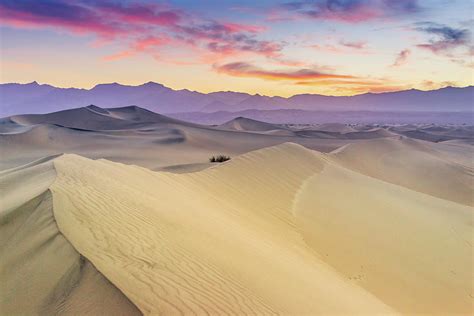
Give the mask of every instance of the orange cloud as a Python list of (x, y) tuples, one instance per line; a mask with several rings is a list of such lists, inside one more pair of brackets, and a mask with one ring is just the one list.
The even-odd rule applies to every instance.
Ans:
[(349, 79), (356, 77), (348, 75), (342, 75), (323, 72), (318, 70), (310, 69), (284, 70), (265, 70), (244, 62), (235, 62), (222, 65), (214, 65), (214, 69), (218, 72), (238, 77), (250, 77), (268, 80), (312, 80), (316, 79), (341, 78)]
[(377, 81), (373, 80), (339, 80), (335, 79), (337, 80), (329, 80), (307, 81), (301, 81), (295, 82), (296, 85), (311, 86), (322, 86), (343, 85), (356, 85), (373, 86), (377, 86), (381, 85), (385, 83), (385, 81), (381, 80)]
[(301, 81), (294, 83), (297, 85), (317, 87), (322, 87), (329, 88), (329, 90), (335, 91), (344, 95), (350, 95), (370, 92), (375, 93), (390, 92), (404, 90), (411, 88), (411, 86), (405, 85), (400, 85), (389, 81), (385, 79), (367, 79), (360, 78), (356, 79), (335, 79), (311, 81)]

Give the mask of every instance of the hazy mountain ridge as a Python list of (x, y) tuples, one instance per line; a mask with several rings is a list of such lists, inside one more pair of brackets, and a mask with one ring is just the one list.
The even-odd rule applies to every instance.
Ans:
[(245, 117), (250, 119), (263, 121), (274, 124), (319, 124), (330, 123), (359, 124), (463, 124), (471, 125), (473, 122), (473, 111), (453, 112), (419, 111), (368, 111), (364, 110), (358, 111), (316, 111), (284, 109), (277, 110), (245, 110), (236, 112), (224, 111), (218, 111), (210, 113), (204, 112), (167, 113), (168, 116), (178, 119), (194, 123), (210, 125), (221, 124), (239, 117)]
[(300, 94), (288, 98), (263, 96), (258, 94), (254, 95), (238, 92), (215, 92), (206, 94), (187, 90), (174, 90), (158, 83), (150, 82), (136, 86), (121, 85), (117, 83), (105, 84), (99, 84), (90, 89), (66, 88), (60, 88), (49, 85), (34, 82), (26, 84), (9, 83), (0, 85), (0, 116), (5, 116), (26, 113), (45, 113), (93, 104), (103, 107), (118, 107), (132, 105), (137, 105), (150, 110), (163, 113), (203, 112), (207, 113), (220, 111), (237, 112), (251, 110), (283, 110), (287, 109), (313, 111), (394, 111), (471, 112), (474, 98), (474, 86), (462, 88), (448, 87), (430, 91), (410, 90), (377, 94), (369, 93), (346, 97), (342, 96), (338, 97), (313, 94)]

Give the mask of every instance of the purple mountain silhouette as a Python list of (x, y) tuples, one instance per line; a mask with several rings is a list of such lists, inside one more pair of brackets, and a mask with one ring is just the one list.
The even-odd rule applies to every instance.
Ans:
[(296, 95), (288, 98), (263, 96), (258, 94), (254, 95), (235, 92), (216, 92), (207, 94), (186, 90), (174, 90), (158, 83), (150, 82), (136, 86), (121, 85), (117, 83), (105, 84), (99, 84), (91, 89), (59, 88), (49, 85), (34, 82), (27, 84), (18, 84), (14, 83), (0, 84), (0, 116), (28, 113), (45, 113), (84, 106), (94, 104), (103, 108), (136, 105), (159, 113), (212, 112), (222, 111), (231, 112), (239, 112), (249, 110), (287, 110), (326, 111), (363, 111), (416, 112), (420, 111), (433, 112), (471, 112), (473, 108), (474, 90), (473, 86), (462, 88), (447, 87), (442, 89), (429, 91), (411, 90), (376, 94), (370, 93), (346, 97), (338, 97), (313, 94), (306, 94)]

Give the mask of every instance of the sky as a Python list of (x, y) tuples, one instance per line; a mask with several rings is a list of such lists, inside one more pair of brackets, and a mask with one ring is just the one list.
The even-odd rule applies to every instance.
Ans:
[(186, 0), (164, 1), (139, 0), (131, 1), (63, 0), (0, 0), (0, 83), (26, 83), (35, 81), (61, 87), (92, 88), (95, 84), (117, 82), (122, 84), (137, 85), (151, 81), (158, 82), (174, 89), (188, 89), (202, 92), (235, 91), (274, 96), (288, 96), (305, 93), (332, 95), (351, 95), (369, 92), (375, 93), (411, 89), (431, 90), (446, 86), (473, 86), (474, 50), (472, 30), (474, 25), (472, 0), (328, 0), (275, 1), (265, 0), (224, 1)]

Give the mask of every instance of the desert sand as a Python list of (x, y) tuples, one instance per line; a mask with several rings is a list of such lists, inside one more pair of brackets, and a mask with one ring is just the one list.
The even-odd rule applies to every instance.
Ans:
[(220, 154), (235, 156), (264, 147), (290, 142), (297, 143), (309, 148), (324, 152), (329, 152), (347, 144), (370, 138), (389, 137), (397, 135), (382, 129), (377, 133), (363, 131), (349, 136), (340, 133), (315, 130), (293, 130), (263, 122), (245, 119), (236, 119), (224, 126), (205, 126), (181, 121), (157, 114), (135, 106), (112, 109), (104, 109), (94, 106), (89, 106), (76, 109), (41, 115), (18, 115), (0, 119), (0, 147), (9, 149), (3, 151), (0, 161), (0, 170), (16, 167), (47, 156), (65, 153), (75, 153), (92, 159), (103, 158), (121, 163), (138, 165), (157, 170), (174, 166), (174, 171), (183, 166), (187, 171), (190, 164), (206, 162), (211, 155)]
[[(89, 119), (82, 126), (79, 120), (67, 121), (71, 112), (49, 115), (3, 118), (1, 142), (10, 151), (2, 157), (0, 227), (0, 310), (4, 314), (211, 315), (254, 314), (310, 315), (473, 314), (473, 176), (472, 145), (462, 139), (435, 143), (403, 136), (385, 128), (357, 128), (334, 124), (302, 130), (240, 119), (226, 126), (208, 127), (142, 113), (140, 108), (106, 109), (88, 107), (79, 110)], [(207, 163), (210, 153), (232, 154), (232, 160), (219, 164)]]
[(139, 311), (120, 291), (98, 272), (88, 260), (81, 255), (59, 231), (53, 212), (53, 198), (49, 187), (54, 182), (56, 175), (53, 163), (54, 156), (43, 159), (22, 167), (0, 173), (1, 194), (2, 198), (0, 218), (0, 255), (1, 259), (0, 270), (0, 310), (2, 315), (28, 315), (79, 314), (96, 315), (100, 314), (119, 315), (140, 315)]

